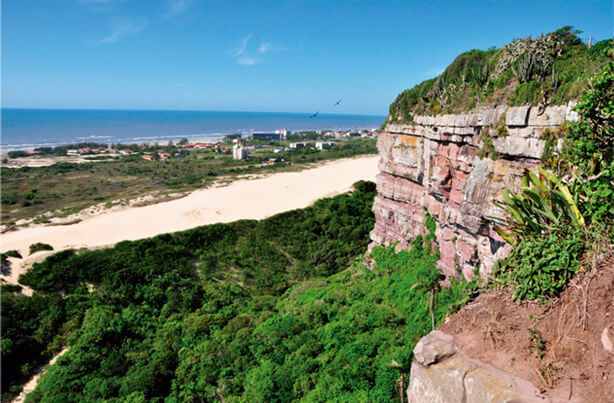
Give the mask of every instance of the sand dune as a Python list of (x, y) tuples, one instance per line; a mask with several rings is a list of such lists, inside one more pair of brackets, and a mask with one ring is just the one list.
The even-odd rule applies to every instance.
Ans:
[(135, 207), (115, 212), (106, 212), (71, 225), (27, 228), (0, 235), (2, 251), (17, 249), (25, 259), (12, 259), (12, 269), (10, 275), (1, 277), (9, 283), (16, 283), (18, 277), (33, 261), (42, 259), (46, 254), (41, 252), (28, 257), (29, 245), (36, 242), (49, 243), (57, 251), (70, 248), (86, 247), (90, 248), (111, 245), (123, 240), (136, 240), (164, 233), (179, 231), (216, 222), (229, 222), (241, 219), (260, 219), (288, 210), (305, 207), (320, 198), (348, 191), (353, 183), (359, 180), (376, 180), (378, 156), (365, 157), (335, 161), (322, 166), (298, 172), (281, 173), (258, 179), (237, 181), (225, 187), (197, 190), (183, 198), (143, 207)]

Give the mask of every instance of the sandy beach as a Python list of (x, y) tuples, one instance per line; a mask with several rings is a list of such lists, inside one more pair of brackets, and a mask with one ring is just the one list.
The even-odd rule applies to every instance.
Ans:
[(376, 180), (378, 155), (334, 161), (318, 167), (297, 172), (278, 173), (264, 178), (236, 181), (224, 187), (196, 190), (184, 198), (142, 207), (134, 207), (119, 211), (104, 212), (71, 225), (24, 228), (18, 231), (5, 233), (0, 236), (2, 251), (17, 249), (25, 259), (10, 259), (12, 266), (10, 275), (0, 277), (7, 282), (16, 284), (18, 276), (35, 261), (42, 260), (50, 252), (40, 252), (28, 257), (29, 247), (32, 243), (41, 242), (52, 245), (55, 252), (65, 249), (86, 247), (91, 248), (112, 245), (123, 240), (135, 240), (219, 222), (229, 222), (241, 219), (262, 219), (280, 212), (308, 206), (316, 200), (348, 191), (357, 180)]

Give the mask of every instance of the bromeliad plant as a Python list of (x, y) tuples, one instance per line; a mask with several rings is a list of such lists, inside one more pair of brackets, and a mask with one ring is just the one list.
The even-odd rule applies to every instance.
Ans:
[(522, 185), (518, 194), (514, 194), (505, 187), (502, 192), (502, 201), (494, 200), (495, 204), (507, 213), (507, 218), (492, 217), (499, 223), (494, 228), (510, 244), (515, 245), (518, 235), (522, 238), (531, 235), (540, 235), (564, 224), (570, 224), (576, 229), (583, 229), (585, 225), (585, 220), (578, 207), (577, 197), (572, 196), (568, 186), (550, 172), (538, 167), (536, 172), (529, 172), (522, 178)]
[(497, 219), (499, 223), (495, 228), (502, 237), (515, 246), (510, 255), (505, 259), (498, 261), (493, 271), (497, 277), (496, 281), (504, 286), (511, 285), (515, 286), (514, 299), (544, 300), (549, 297), (555, 297), (562, 291), (567, 283), (578, 272), (579, 260), (583, 251), (585, 220), (578, 207), (578, 193), (573, 196), (566, 184), (553, 174), (541, 168), (537, 168), (536, 172), (529, 172), (523, 178), (519, 193), (513, 194), (506, 188), (503, 192), (503, 200), (494, 202), (508, 214), (506, 219)]
[[(493, 268), (493, 281), (503, 286), (514, 285), (514, 299), (544, 300), (559, 295), (572, 277), (581, 269), (580, 262), (591, 262), (592, 271), (597, 267), (597, 257), (614, 243), (614, 63), (609, 62), (592, 81), (576, 108), (580, 120), (568, 125), (562, 148), (551, 167), (556, 170), (555, 174), (540, 168), (526, 175), (518, 194), (513, 194), (507, 189), (503, 191), (503, 200), (495, 203), (506, 212), (506, 219), (496, 219), (498, 233), (515, 247), (507, 258), (498, 261)], [(564, 184), (560, 177), (570, 178)]]

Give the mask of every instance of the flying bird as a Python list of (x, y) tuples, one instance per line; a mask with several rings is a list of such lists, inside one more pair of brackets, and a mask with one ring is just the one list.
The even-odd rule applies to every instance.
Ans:
[(319, 111), (310, 116), (310, 119), (316, 118), (318, 116), (319, 112)]
[(332, 106), (337, 106), (341, 103), (341, 99), (340, 99)]

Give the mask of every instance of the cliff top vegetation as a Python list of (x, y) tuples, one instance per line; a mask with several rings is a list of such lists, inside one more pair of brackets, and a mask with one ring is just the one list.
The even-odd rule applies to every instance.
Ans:
[(527, 104), (559, 105), (578, 98), (586, 88), (589, 78), (602, 68), (611, 58), (610, 54), (613, 47), (613, 39), (602, 40), (589, 47), (578, 37), (579, 31), (570, 26), (566, 26), (551, 33), (533, 38), (529, 36), (523, 39), (516, 39), (499, 49), (493, 47), (487, 50), (471, 50), (461, 54), (437, 77), (424, 81), (410, 89), (401, 92), (390, 106), (388, 121), (412, 122), (414, 115), (434, 115), (444, 113), (455, 113), (467, 111), (479, 106), (488, 106), (506, 104), (512, 106)]

